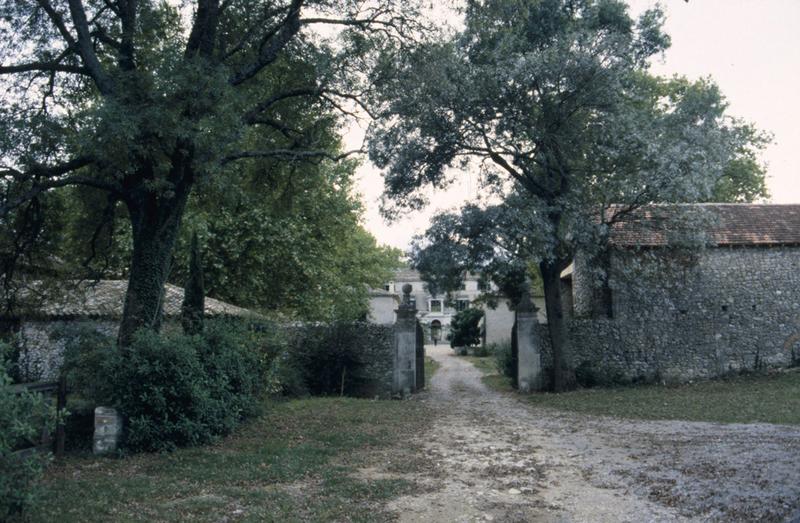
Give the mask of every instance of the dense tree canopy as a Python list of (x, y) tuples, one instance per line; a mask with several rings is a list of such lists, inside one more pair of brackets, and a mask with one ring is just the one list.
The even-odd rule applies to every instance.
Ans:
[(515, 236), (514, 244), (525, 248), (508, 250), (507, 260), (529, 255), (539, 260), (554, 358), (553, 383), (557, 391), (574, 384), (568, 337), (562, 315), (559, 278), (578, 248), (594, 251), (602, 244), (609, 224), (639, 206), (654, 202), (701, 201), (709, 200), (728, 166), (752, 152), (754, 129), (725, 115), (725, 103), (714, 83), (653, 78), (648, 72), (648, 59), (668, 47), (669, 39), (662, 31), (663, 14), (656, 8), (645, 12), (637, 21), (628, 16), (626, 4), (617, 0), (477, 0), (467, 2), (465, 29), (451, 42), (423, 47), (391, 65), (401, 70), (398, 81), (382, 90), (376, 103), (383, 118), (372, 130), (369, 155), (377, 165), (386, 169), (386, 212), (423, 206), (422, 186), (447, 184), (450, 167), (475, 162), (480, 166), (488, 202), (507, 201), (509, 205), (487, 209), (485, 223), (507, 218), (518, 224), (527, 234)]
[[(181, 3), (143, 0), (1, 0), (0, 5), (0, 151), (0, 217), (4, 231), (5, 265), (19, 262), (18, 247), (38, 247), (45, 253), (48, 229), (40, 218), (59, 214), (41, 212), (45, 205), (93, 208), (98, 204), (110, 216), (118, 204), (124, 207), (130, 235), (129, 283), (119, 341), (126, 345), (137, 328), (158, 328), (163, 285), (172, 270), (172, 253), (192, 191), (206, 183), (222, 189), (254, 168), (262, 172), (275, 160), (297, 164), (339, 159), (347, 154), (327, 138), (338, 119), (368, 88), (373, 52), (406, 43), (421, 34), (414, 5), (397, 1), (364, 2), (347, 0), (201, 0)], [(94, 189), (79, 195), (80, 202), (66, 201), (52, 193), (65, 186)], [(339, 28), (332, 37), (318, 31), (319, 27)], [(97, 229), (97, 240), (111, 232)]]

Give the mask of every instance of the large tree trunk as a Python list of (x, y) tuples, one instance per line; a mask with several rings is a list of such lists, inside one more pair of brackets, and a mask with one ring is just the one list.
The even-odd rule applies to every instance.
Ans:
[[(129, 346), (137, 330), (144, 328), (159, 331), (163, 313), (164, 286), (169, 275), (173, 250), (191, 188), (190, 177), (186, 176), (175, 187), (174, 191), (167, 195), (163, 193), (158, 194), (143, 188), (128, 199), (127, 204), (132, 225), (133, 239), (133, 249), (130, 266), (130, 272), (122, 319), (119, 330), (118, 341), (120, 346)], [(174, 170), (188, 171), (189, 159), (180, 159), (180, 165), (173, 165)]]
[(566, 264), (562, 261), (556, 260), (551, 262), (545, 261), (540, 262), (540, 270), (542, 275), (549, 335), (552, 349), (553, 363), (551, 384), (555, 392), (561, 392), (575, 387), (575, 374), (571, 354), (571, 347), (564, 316), (561, 293), (560, 274)]

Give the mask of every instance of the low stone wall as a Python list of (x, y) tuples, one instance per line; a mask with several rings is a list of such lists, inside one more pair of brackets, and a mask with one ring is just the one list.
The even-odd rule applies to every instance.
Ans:
[[(311, 361), (320, 360), (333, 363), (337, 355), (330, 352), (333, 347), (338, 346), (338, 356), (347, 360), (344, 365), (351, 367), (345, 374), (347, 394), (366, 397), (391, 397), (392, 391), (394, 356), (394, 326), (360, 322), (338, 324), (305, 324), (283, 325), (271, 324), (268, 328), (283, 328), (289, 340), (288, 350), (297, 361)], [(64, 360), (65, 338), (77, 330), (89, 328), (111, 337), (116, 337), (119, 322), (112, 320), (80, 319), (76, 320), (25, 320), (20, 323), (19, 342), (20, 346), (19, 363), (22, 378), (26, 381), (55, 380)], [(168, 323), (165, 329), (178, 327)], [(348, 371), (354, 371), (353, 375), (347, 376)]]
[(394, 363), (394, 327), (364, 322), (316, 324), (295, 325), (287, 329), (290, 338), (289, 345), (289, 360), (302, 371), (308, 381), (320, 380), (319, 385), (329, 393), (337, 393), (342, 368), (347, 368), (344, 374), (345, 394), (352, 396), (389, 398), (392, 394)]
[(118, 322), (107, 320), (25, 320), (20, 323), (19, 342), (20, 346), (19, 365), (22, 379), (26, 381), (53, 380), (57, 378), (64, 359), (65, 337), (79, 329), (92, 329), (109, 336), (116, 337), (118, 330)]
[[(792, 323), (768, 325), (762, 317), (743, 317), (734, 322), (705, 321), (692, 324), (673, 320), (658, 321), (599, 319), (573, 319), (568, 322), (575, 366), (587, 363), (604, 373), (618, 375), (630, 380), (643, 380), (661, 379), (678, 382), (698, 378), (709, 378), (735, 371), (787, 366), (797, 362), (800, 357), (800, 327)], [(542, 360), (545, 368), (550, 368), (552, 360), (546, 324), (537, 324), (535, 340), (542, 348)]]

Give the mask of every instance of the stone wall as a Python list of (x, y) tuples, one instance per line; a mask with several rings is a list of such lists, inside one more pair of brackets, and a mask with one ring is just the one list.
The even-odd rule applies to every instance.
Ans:
[[(789, 247), (749, 248), (709, 248), (695, 257), (675, 260), (649, 252), (644, 257), (630, 252), (616, 252), (612, 257), (611, 277), (613, 318), (595, 312), (594, 318), (576, 315), (569, 323), (576, 365), (589, 361), (598, 368), (619, 373), (628, 378), (657, 378), (682, 381), (694, 378), (710, 377), (738, 370), (791, 365), (800, 361), (800, 249)], [(580, 275), (575, 274), (575, 301), (583, 312), (592, 308), (586, 305), (586, 296), (595, 295), (594, 290), (579, 286)], [(537, 329), (545, 365), (549, 366), (546, 325), (539, 325)]]
[[(282, 326), (290, 340), (289, 347), (293, 357), (315, 359), (321, 353), (327, 352), (330, 343), (340, 342), (350, 354), (356, 354), (359, 362), (358, 376), (344, 376), (347, 384), (358, 379), (358, 387), (349, 392), (354, 395), (369, 397), (391, 397), (394, 350), (394, 327), (363, 322), (334, 325), (320, 324), (300, 324)], [(20, 353), (19, 360), (22, 377), (25, 381), (33, 381), (57, 379), (59, 369), (63, 363), (65, 342), (62, 336), (80, 328), (90, 328), (109, 336), (116, 337), (119, 322), (112, 320), (81, 319), (77, 320), (23, 320), (19, 327)], [(164, 329), (177, 328), (177, 325), (167, 324)], [(272, 328), (281, 327), (273, 324)]]
[(63, 337), (71, 331), (81, 328), (90, 328), (109, 336), (116, 337), (118, 329), (118, 322), (107, 320), (96, 320), (84, 319), (82, 320), (24, 320), (20, 322), (19, 339), (20, 347), (19, 362), (22, 379), (26, 381), (44, 381), (57, 379), (59, 370), (63, 363), (65, 342)]
[[(391, 397), (392, 393), (394, 366), (394, 327), (364, 322), (352, 323), (314, 324), (295, 325), (287, 329), (290, 338), (289, 347), (289, 360), (306, 374), (308, 379), (314, 381), (325, 380), (326, 371), (333, 367), (341, 368), (341, 361), (348, 361), (349, 372), (345, 374), (345, 394), (362, 397)], [(338, 370), (336, 375), (328, 393), (339, 393)], [(320, 383), (324, 388), (326, 383)]]
[(510, 342), (511, 336), (511, 330), (515, 321), (514, 313), (510, 308), (509, 300), (500, 300), (495, 309), (488, 306), (484, 306), (484, 340), (485, 344), (498, 344)]
[(373, 323), (384, 325), (392, 325), (396, 320), (395, 310), (398, 308), (399, 300), (397, 296), (389, 293), (372, 293), (369, 299), (369, 320)]

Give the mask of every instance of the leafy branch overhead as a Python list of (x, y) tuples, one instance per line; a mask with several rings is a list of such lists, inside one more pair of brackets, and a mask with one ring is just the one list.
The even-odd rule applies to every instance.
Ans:
[(127, 345), (135, 328), (158, 328), (161, 289), (169, 274), (171, 254), (190, 195), (198, 188), (235, 183), (246, 169), (264, 173), (277, 162), (299, 165), (338, 161), (356, 152), (344, 152), (329, 131), (366, 108), (364, 99), (373, 88), (371, 73), (377, 64), (376, 53), (392, 53), (426, 36), (415, 5), (395, 0), (369, 2), (314, 0), (200, 0), (182, 3), (141, 0), (0, 0), (0, 83), (3, 89), (0, 119), (0, 219), (10, 223), (35, 201), (50, 201), (53, 190), (71, 186), (106, 192), (111, 206), (118, 201), (129, 221), (132, 247), (129, 269), (130, 284), (119, 339)]
[[(381, 116), (369, 135), (370, 159), (385, 171), (384, 212), (389, 215), (424, 206), (427, 187), (445, 185), (471, 165), (480, 171), (485, 200), (465, 209), (462, 217), (436, 223), (429, 236), (444, 237), (439, 229), (450, 229), (450, 237), (473, 263), (477, 252), (496, 254), (504, 263), (514, 259), (521, 268), (531, 261), (538, 263), (543, 284), (555, 367), (553, 383), (558, 390), (574, 383), (568, 339), (561, 312), (560, 274), (571, 262), (577, 250), (599, 251), (610, 224), (639, 207), (650, 203), (708, 201), (721, 195), (728, 199), (764, 197), (763, 169), (754, 158), (769, 137), (725, 113), (726, 104), (717, 87), (709, 80), (658, 79), (649, 72), (649, 60), (667, 48), (671, 40), (662, 30), (663, 14), (657, 6), (633, 20), (625, 3), (618, 0), (486, 0), (466, 3), (465, 28), (449, 41), (420, 46), (391, 64), (399, 72), (376, 93), (373, 110)], [(507, 220), (509, 228), (491, 226), (492, 219)], [(431, 249), (445, 249), (435, 237)]]

